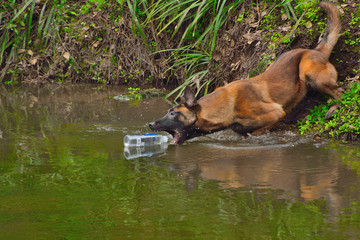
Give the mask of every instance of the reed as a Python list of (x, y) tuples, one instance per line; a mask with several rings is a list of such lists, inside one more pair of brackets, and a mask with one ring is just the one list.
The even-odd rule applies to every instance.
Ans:
[(173, 53), (169, 55), (168, 62), (172, 63), (168, 71), (176, 71), (179, 69), (185, 69), (185, 79), (183, 83), (171, 92), (168, 96), (177, 93), (179, 96), (187, 85), (197, 85), (197, 94), (202, 89), (206, 95), (212, 79), (208, 79), (205, 81), (208, 71), (207, 67), (210, 61), (212, 52), (215, 48), (219, 31), (227, 19), (236, 8), (242, 4), (243, 0), (239, 1), (213, 0), (209, 1), (203, 0), (186, 0), (184, 1), (170, 0), (165, 1), (155, 1), (151, 3), (148, 2), (149, 9), (146, 16), (145, 24), (154, 24), (156, 27), (156, 33), (160, 34), (164, 32), (170, 33), (172, 39), (177, 39), (177, 47), (164, 50)]
[[(0, 77), (0, 82), (2, 82), (5, 75), (9, 70), (9, 66), (19, 61), (19, 52), (24, 52), (30, 50), (34, 51), (37, 47), (39, 51), (43, 51), (48, 47), (50, 39), (55, 39), (59, 31), (59, 25), (62, 21), (64, 9), (65, 1), (58, 2), (49, 0), (42, 3), (37, 3), (35, 0), (14, 1), (6, 1), (2, 7), (0, 17), (0, 44), (1, 48), (0, 53), (0, 64), (1, 68)], [(37, 46), (34, 45), (34, 40), (39, 39)], [(15, 72), (17, 69), (11, 69), (10, 72)], [(39, 13), (36, 9), (40, 9)], [(11, 84), (13, 82), (6, 82)]]

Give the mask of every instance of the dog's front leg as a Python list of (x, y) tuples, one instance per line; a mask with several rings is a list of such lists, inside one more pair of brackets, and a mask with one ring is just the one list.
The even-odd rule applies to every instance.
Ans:
[[(334, 104), (336, 105), (331, 106), (325, 116), (325, 119), (328, 120), (332, 119), (333, 118), (333, 114), (335, 113), (337, 109), (341, 108), (342, 107), (338, 104)], [(342, 88), (340, 87), (336, 89), (336, 98), (334, 99), (338, 100), (340, 99), (342, 92), (343, 94), (345, 90)]]

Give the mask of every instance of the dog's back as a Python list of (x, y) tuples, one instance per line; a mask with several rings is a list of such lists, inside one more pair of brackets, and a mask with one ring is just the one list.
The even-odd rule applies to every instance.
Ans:
[(296, 49), (285, 53), (281, 55), (273, 65), (265, 72), (259, 76), (254, 78), (259, 81), (263, 81), (267, 86), (268, 90), (273, 101), (280, 104), (287, 113), (303, 98), (306, 93), (306, 83), (300, 79), (300, 71), (299, 66), (303, 56), (303, 54), (310, 50), (304, 49)]

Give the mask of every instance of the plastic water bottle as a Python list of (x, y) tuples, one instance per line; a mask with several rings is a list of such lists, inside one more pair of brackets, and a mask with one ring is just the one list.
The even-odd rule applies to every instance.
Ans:
[(152, 145), (146, 146), (139, 146), (141, 147), (133, 146), (125, 146), (124, 149), (124, 154), (125, 158), (129, 160), (132, 159), (143, 157), (152, 157), (153, 155), (157, 155), (165, 152), (168, 146), (167, 143), (163, 143), (161, 144)]
[(143, 135), (126, 135), (124, 138), (124, 145), (125, 147), (138, 146), (136, 147), (144, 146), (157, 145), (168, 142), (168, 137), (166, 136), (154, 134), (145, 134)]

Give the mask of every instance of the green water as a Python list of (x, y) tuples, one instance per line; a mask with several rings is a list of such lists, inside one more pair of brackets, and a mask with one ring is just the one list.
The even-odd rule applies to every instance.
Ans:
[(229, 132), (219, 133), (209, 137), (198, 138), (181, 146), (172, 146), (151, 157), (125, 159), (122, 139), (127, 134), (149, 133), (147, 123), (162, 116), (171, 105), (159, 98), (149, 99), (137, 103), (120, 102), (106, 97), (120, 94), (124, 89), (96, 89), (91, 86), (60, 87), (51, 86), (0, 90), (0, 239), (322, 239), (360, 239), (360, 179), (358, 175), (360, 168), (360, 145), (335, 142), (314, 142), (311, 138), (288, 132), (267, 134), (259, 137), (241, 138)]

